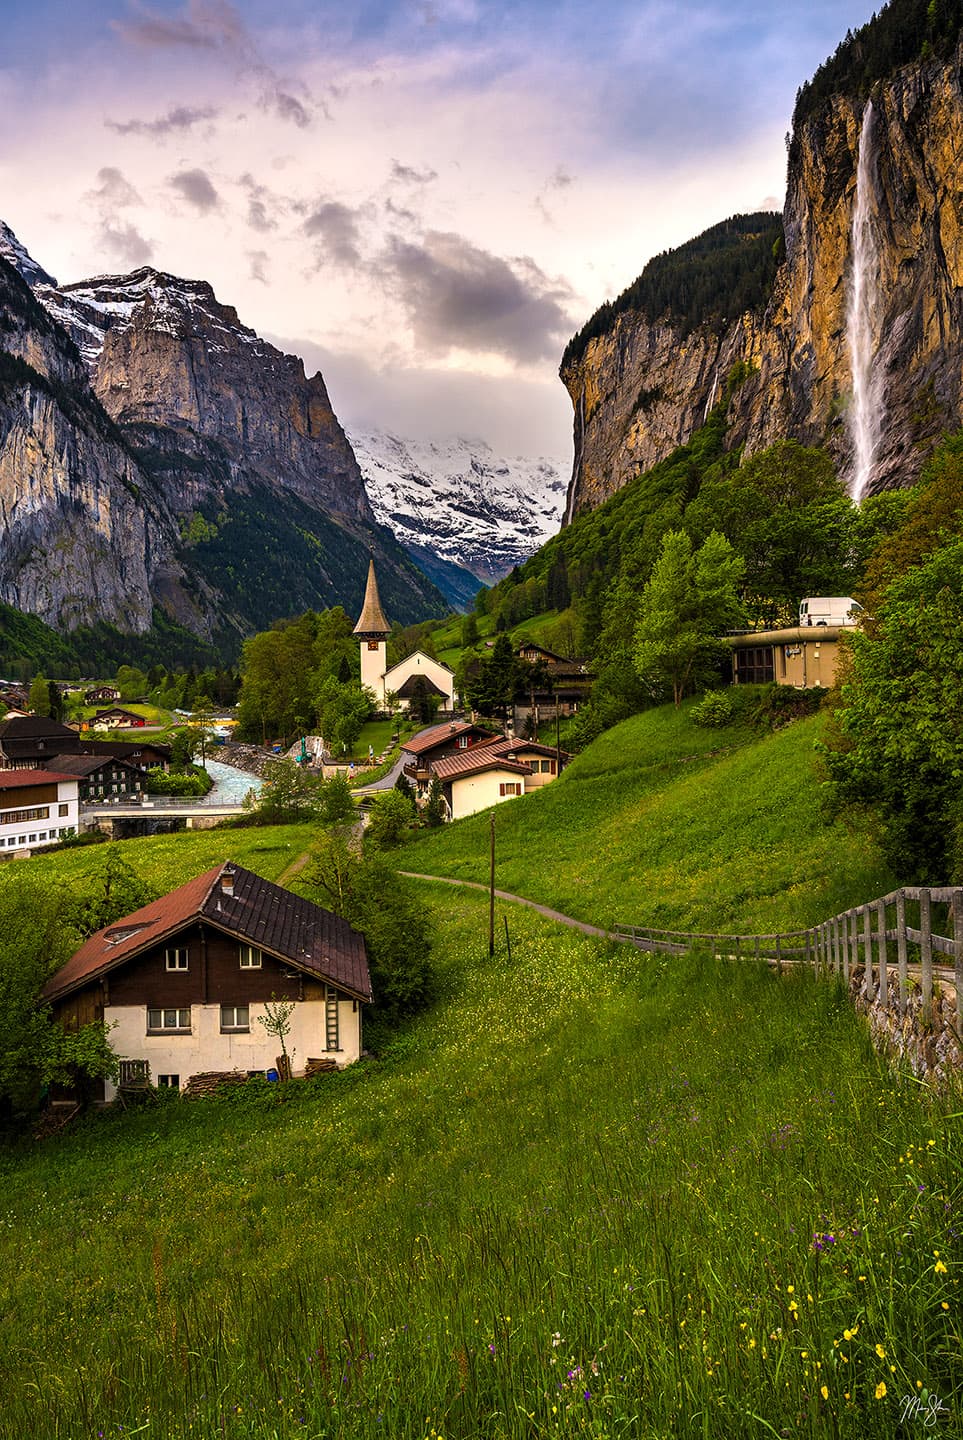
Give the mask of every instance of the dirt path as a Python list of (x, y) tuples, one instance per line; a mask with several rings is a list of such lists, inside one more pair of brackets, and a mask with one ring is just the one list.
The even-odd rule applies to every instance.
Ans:
[[(605, 930), (561, 913), (551, 908), (512, 893), (496, 889), (494, 893), (496, 897), (505, 901), (527, 907), (547, 918), (575, 929), (585, 934), (603, 938), (616, 939), (621, 938)], [(483, 883), (432, 875), (403, 871), (399, 873), (409, 878), (430, 881), (456, 886), (461, 886), (489, 893), (489, 887)]]
[(310, 857), (310, 852), (304, 852), (294, 859), (284, 870), (275, 883), (282, 888), (299, 873), (304, 869)]

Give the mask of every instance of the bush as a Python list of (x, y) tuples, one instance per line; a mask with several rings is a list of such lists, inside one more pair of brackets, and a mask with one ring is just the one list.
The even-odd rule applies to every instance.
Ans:
[(772, 730), (778, 729), (797, 719), (804, 718), (817, 712), (829, 691), (821, 686), (803, 689), (773, 683), (764, 689), (751, 715), (753, 722), (767, 727)]
[(707, 691), (702, 700), (690, 711), (690, 719), (697, 725), (707, 728), (722, 728), (732, 723), (735, 715), (735, 707), (731, 695), (725, 691)]

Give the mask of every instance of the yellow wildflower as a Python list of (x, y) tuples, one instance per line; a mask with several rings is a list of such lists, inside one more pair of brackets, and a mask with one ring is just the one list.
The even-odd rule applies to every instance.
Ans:
[(828, 1400), (829, 1390), (828, 1392), (828, 1387), (824, 1384), (821, 1388), (820, 1392), (824, 1400)]
[(880, 1400), (886, 1396), (887, 1392), (887, 1388), (884, 1381), (880, 1381), (875, 1390), (875, 1396), (876, 1400)]

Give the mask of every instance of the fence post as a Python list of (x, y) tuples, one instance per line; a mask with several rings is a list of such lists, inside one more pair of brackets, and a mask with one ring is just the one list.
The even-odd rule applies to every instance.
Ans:
[(858, 911), (854, 910), (849, 913), (850, 960), (851, 970), (855, 970), (859, 963)]
[(908, 974), (907, 957), (906, 910), (906, 899), (904, 891), (900, 889), (897, 893), (896, 902), (897, 953), (899, 982), (899, 1000), (900, 1014), (905, 1016), (907, 1001)]
[(777, 967), (777, 973), (782, 974), (782, 964), (781, 935), (777, 934), (775, 938), (776, 959)]
[(956, 1003), (956, 1026), (959, 1033), (963, 1019), (963, 890), (956, 888), (953, 893), (951, 907), (953, 926)]
[(886, 907), (885, 900), (879, 899), (876, 903), (878, 924), (877, 929), (879, 980), (878, 997), (880, 1004), (885, 1008), (888, 1004), (888, 962), (886, 932)]
[(921, 889), (920, 896), (921, 968), (921, 986), (924, 1017), (927, 1021), (930, 1017), (933, 981), (932, 970), (932, 941), (931, 898), (929, 889)]
[(872, 1001), (876, 994), (873, 971), (872, 928), (871, 923), (870, 906), (866, 904), (863, 908), (863, 915), (864, 923), (863, 928), (864, 972), (863, 993), (867, 1001)]
[(835, 916), (832, 922), (832, 936), (833, 970), (838, 977), (841, 972), (840, 935), (840, 928), (839, 917)]
[(758, 934), (754, 936), (754, 950), (756, 963), (760, 961), (760, 938)]

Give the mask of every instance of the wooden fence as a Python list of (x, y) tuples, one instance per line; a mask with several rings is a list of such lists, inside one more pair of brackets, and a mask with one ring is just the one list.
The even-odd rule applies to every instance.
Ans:
[[(809, 929), (771, 935), (731, 935), (666, 931), (634, 926), (615, 926), (614, 935), (644, 950), (680, 955), (695, 947), (709, 947), (715, 955), (763, 960), (777, 965), (806, 963), (840, 976), (848, 988), (852, 971), (863, 966), (861, 992), (867, 1002), (877, 1001), (884, 1007), (897, 1000), (900, 1013), (905, 1014), (911, 985), (918, 985), (925, 1014), (929, 1012), (934, 992), (934, 954), (949, 957), (952, 966), (935, 966), (955, 987), (956, 1030), (963, 1030), (963, 887), (904, 887), (880, 898), (841, 913)], [(951, 931), (949, 936), (937, 933), (934, 923)]]

